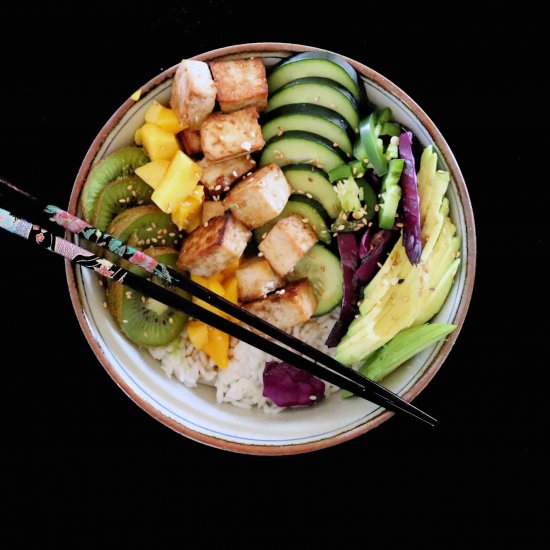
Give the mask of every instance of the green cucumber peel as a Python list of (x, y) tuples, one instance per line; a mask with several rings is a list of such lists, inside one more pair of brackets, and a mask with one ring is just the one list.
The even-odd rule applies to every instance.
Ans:
[[(457, 325), (449, 324), (426, 324), (406, 329), (400, 333), (369, 357), (359, 369), (359, 372), (376, 382), (381, 381), (398, 367), (411, 358), (429, 346), (448, 335), (456, 329)], [(346, 398), (353, 396), (352, 392), (344, 391), (341, 397)]]

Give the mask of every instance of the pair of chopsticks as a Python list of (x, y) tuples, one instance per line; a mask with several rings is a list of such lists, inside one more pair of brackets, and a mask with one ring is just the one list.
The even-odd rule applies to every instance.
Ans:
[[(391, 411), (405, 413), (432, 426), (438, 421), (434, 418), (358, 372), (341, 364), (331, 357), (237, 306), (199, 284), (151, 258), (113, 236), (94, 227), (86, 222), (56, 206), (47, 204), (0, 178), (0, 227), (41, 247), (58, 254), (73, 262), (117, 283), (125, 285), (173, 308), (178, 309), (203, 322), (326, 381)], [(80, 237), (111, 252), (120, 258), (140, 266), (174, 286), (181, 289), (271, 337), (279, 343), (274, 342), (204, 308), (162, 286), (139, 276), (71, 242), (53, 234), (44, 228), (16, 216), (10, 211), (2, 209), (3, 204), (15, 212), (24, 212), (27, 217), (55, 224)]]

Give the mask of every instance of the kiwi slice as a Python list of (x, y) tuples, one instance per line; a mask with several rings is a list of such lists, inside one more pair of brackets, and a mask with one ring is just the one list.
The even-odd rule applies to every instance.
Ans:
[[(107, 302), (109, 309), (124, 335), (133, 342), (141, 346), (151, 347), (168, 345), (182, 332), (188, 317), (185, 313), (173, 309), (168, 306), (148, 297), (141, 293), (119, 284), (114, 284), (109, 287)], [(178, 255), (177, 251), (168, 247), (147, 248), (144, 252), (170, 267), (176, 267)], [(163, 286), (168, 286), (165, 282), (153, 276), (153, 281)], [(171, 288), (182, 295), (187, 296), (186, 292)]]
[(98, 163), (91, 171), (83, 188), (80, 200), (81, 208), (85, 218), (89, 221), (93, 220), (94, 209), (97, 199), (104, 187), (111, 182), (121, 177), (133, 176), (135, 169), (149, 162), (149, 159), (142, 148), (134, 147), (127, 147), (109, 155)]
[(171, 215), (163, 212), (156, 205), (144, 205), (125, 210), (118, 215), (112, 222), (108, 229), (108, 232), (122, 241), (141, 249), (153, 246), (162, 246), (175, 247), (181, 242), (182, 236), (177, 226), (172, 220)]
[(108, 184), (100, 193), (96, 201), (91, 221), (94, 226), (103, 231), (107, 230), (114, 218), (123, 211), (129, 208), (145, 204), (151, 203), (151, 196), (154, 189), (147, 184), (137, 176), (131, 177), (122, 177)]

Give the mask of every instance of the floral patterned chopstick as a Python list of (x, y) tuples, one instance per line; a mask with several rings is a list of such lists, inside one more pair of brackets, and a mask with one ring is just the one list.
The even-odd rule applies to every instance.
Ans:
[(33, 243), (95, 272), (99, 275), (119, 284), (123, 284), (136, 291), (144, 294), (168, 306), (181, 311), (265, 352), (306, 371), (330, 383), (338, 386), (368, 400), (395, 411), (404, 411), (418, 419), (433, 425), (430, 421), (418, 414), (413, 406), (405, 402), (405, 407), (389, 402), (363, 386), (306, 358), (231, 321), (147, 279), (143, 278), (60, 237), (54, 235), (45, 229), (15, 216), (7, 210), (0, 208), (0, 227)]
[[(222, 311), (260, 331), (337, 373), (344, 376), (352, 383), (360, 384), (372, 398), (368, 399), (393, 411), (401, 411), (420, 419), (431, 425), (435, 425), (436, 420), (413, 405), (405, 401), (389, 390), (354, 370), (339, 363), (335, 359), (230, 302), (188, 278), (182, 276), (176, 271), (159, 263), (154, 259), (127, 245), (115, 237), (92, 226), (86, 222), (56, 206), (43, 204), (35, 197), (0, 178), (0, 195), (6, 195), (7, 189), (9, 199), (17, 205), (40, 216), (97, 245), (107, 249), (116, 255), (133, 263), (160, 277), (173, 285), (185, 290), (194, 296), (214, 306)], [(79, 247), (84, 254), (94, 256), (100, 264), (96, 270), (100, 275), (109, 276), (97, 270), (110, 265), (117, 269), (121, 268)], [(318, 374), (320, 378), (327, 380), (326, 376)], [(82, 261), (75, 262), (87, 267)], [(343, 388), (342, 382), (335, 384)], [(225, 330), (229, 335), (233, 333)], [(367, 398), (364, 393), (362, 397)]]

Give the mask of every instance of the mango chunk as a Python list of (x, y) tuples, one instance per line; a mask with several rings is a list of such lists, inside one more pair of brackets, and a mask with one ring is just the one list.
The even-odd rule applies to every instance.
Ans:
[(173, 212), (193, 191), (202, 174), (202, 169), (190, 158), (181, 151), (177, 150), (163, 178), (155, 190), (152, 196), (152, 201), (162, 210), (167, 213)]
[(210, 327), (208, 329), (209, 335), (208, 342), (203, 349), (206, 354), (213, 359), (217, 366), (221, 369), (227, 368), (229, 363), (229, 337), (226, 333)]
[(146, 122), (152, 123), (171, 133), (175, 134), (187, 128), (189, 126), (180, 123), (174, 110), (163, 106), (157, 101), (153, 101), (146, 112), (145, 118)]
[(144, 147), (147, 154), (152, 161), (159, 160), (172, 160), (176, 154), (180, 150), (178, 140), (174, 134), (153, 123), (146, 122), (139, 130), (139, 134), (138, 138), (142, 141)]
[(172, 213), (172, 219), (180, 229), (190, 232), (197, 228), (200, 225), (202, 217), (202, 206), (205, 200), (204, 189), (203, 185), (196, 185), (191, 194), (175, 207)]
[(204, 322), (194, 320), (187, 323), (187, 334), (190, 340), (195, 347), (202, 351), (207, 344), (209, 339), (209, 334), (208, 327)]
[(139, 177), (154, 189), (156, 189), (158, 185), (163, 178), (171, 162), (167, 160), (156, 160), (148, 163), (136, 169), (135, 172)]

